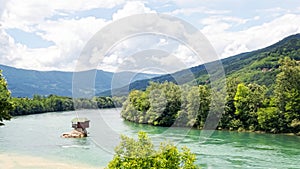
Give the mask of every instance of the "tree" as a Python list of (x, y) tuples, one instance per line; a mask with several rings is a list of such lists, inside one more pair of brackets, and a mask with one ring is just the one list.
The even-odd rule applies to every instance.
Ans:
[(181, 153), (176, 146), (170, 143), (161, 143), (161, 144), (158, 150), (154, 150), (154, 146), (149, 138), (145, 132), (138, 132), (138, 139), (136, 140), (132, 138), (122, 135), (120, 144), (115, 148), (115, 154), (112, 161), (109, 162), (108, 167), (110, 169), (120, 169), (118, 168), (127, 169), (133, 169), (131, 168), (138, 169), (142, 168), (153, 169), (194, 169), (199, 168), (194, 163), (196, 159), (194, 154), (190, 152), (189, 148), (183, 147)]
[[(190, 93), (194, 91), (195, 90), (192, 90), (193, 87), (186, 85), (184, 85), (180, 88), (182, 89), (181, 104), (181, 108), (178, 112), (177, 119), (175, 123), (176, 126), (191, 126), (187, 123), (190, 121), (190, 117), (188, 117), (188, 111), (192, 108), (188, 107), (190, 103), (190, 100), (188, 100)], [(195, 114), (192, 118), (196, 119), (196, 113), (198, 112), (199, 106), (196, 106)], [(198, 97), (196, 96), (194, 97), (193, 97), (196, 101), (197, 104), (198, 102)], [(193, 122), (192, 125), (193, 126), (195, 122)], [(198, 94), (198, 92), (195, 93)]]
[(137, 90), (132, 90), (134, 91), (131, 91), (127, 99), (123, 104), (123, 108), (121, 112), (121, 116), (127, 120), (139, 123), (146, 123), (148, 117), (146, 117), (146, 111), (148, 110), (150, 102), (149, 104), (149, 101), (148, 94), (145, 92)]
[(266, 88), (265, 86), (261, 86), (257, 84), (251, 84), (247, 85), (247, 86), (242, 83), (238, 85), (236, 94), (234, 98), (235, 102), (234, 103), (236, 110), (236, 114), (240, 120), (243, 124), (243, 126), (240, 126), (244, 128), (244, 129), (255, 130), (255, 128), (258, 124), (257, 119), (257, 111), (261, 106), (265, 98), (266, 92)]
[[(201, 85), (192, 89), (188, 96), (188, 103), (189, 101), (188, 108), (189, 106), (188, 110), (189, 118), (190, 119), (189, 124), (193, 124), (193, 122), (192, 118), (194, 117), (193, 115), (191, 116), (195, 110), (195, 108), (197, 108), (197, 112), (196, 110), (197, 115), (195, 116), (196, 118), (196, 123), (195, 121), (194, 125), (201, 128), (203, 127), (209, 111), (210, 107), (210, 92), (207, 86), (203, 86)], [(193, 92), (197, 92), (197, 94), (193, 94)], [(199, 103), (194, 103), (197, 101)]]
[(149, 94), (149, 108), (147, 112), (146, 111), (147, 117), (146, 117), (148, 123), (156, 125), (159, 124), (159, 118), (163, 115), (166, 108), (167, 103), (165, 94), (164, 93), (161, 89), (152, 89), (147, 91)]
[[(150, 124), (157, 125), (166, 126), (170, 126), (174, 124), (178, 116), (178, 111), (180, 110), (181, 106), (181, 90), (179, 86), (171, 82), (165, 82), (161, 84), (157, 83), (151, 82), (149, 86), (147, 88), (145, 92), (147, 93), (146, 95), (148, 99), (147, 106), (146, 119), (145, 121)], [(143, 100), (143, 95), (139, 95), (139, 98)]]
[(286, 128), (289, 128), (293, 131), (286, 131), (289, 132), (299, 132), (299, 129), (300, 125), (296, 122), (300, 120), (300, 67), (298, 63), (294, 60), (293, 60), (288, 57), (283, 58), (278, 62), (282, 65), (279, 67), (281, 72), (277, 75), (276, 81), (275, 92), (275, 97), (277, 105), (278, 108), (283, 116), (284, 116), (285, 122), (287, 124)]
[(0, 69), (0, 125), (3, 125), (2, 121), (5, 120), (10, 120), (11, 117), (9, 113), (13, 108), (13, 104), (11, 100), (11, 96), (10, 92), (7, 87), (7, 83), (3, 76), (2, 77), (2, 72)]
[(226, 98), (225, 109), (224, 114), (223, 114), (220, 122), (220, 126), (221, 128), (230, 129), (230, 121), (234, 119), (235, 119), (236, 115), (235, 114), (236, 111), (234, 103), (234, 98), (236, 94), (238, 84), (242, 82), (239, 79), (235, 78), (230, 78), (226, 80), (226, 89), (227, 93)]
[(258, 113), (257, 111), (258, 117), (258, 122), (261, 129), (265, 131), (273, 133), (277, 133), (280, 129), (281, 124), (280, 120), (279, 115), (280, 114), (277, 108), (275, 107), (265, 107), (267, 108), (262, 108), (258, 109)]
[(158, 124), (164, 126), (169, 126), (173, 125), (176, 120), (179, 109), (180, 111), (181, 105), (181, 91), (180, 86), (177, 85), (171, 82), (164, 82), (161, 86), (162, 96), (164, 96), (166, 101), (165, 106), (163, 113), (158, 119)]

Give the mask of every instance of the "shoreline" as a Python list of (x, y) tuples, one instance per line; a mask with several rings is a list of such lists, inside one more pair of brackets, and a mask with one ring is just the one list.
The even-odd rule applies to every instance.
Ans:
[(81, 168), (88, 169), (104, 169), (104, 167), (95, 167), (83, 164), (78, 163), (62, 162), (58, 162), (53, 160), (40, 157), (26, 155), (22, 155), (13, 153), (0, 153), (0, 159), (1, 167), (3, 167), (7, 169), (22, 168), (36, 168), (51, 169), (55, 168), (56, 169), (83, 169)]
[[(217, 127), (217, 128), (212, 130), (217, 131), (225, 131), (229, 132), (246, 133), (250, 133), (263, 134), (278, 135), (295, 136), (299, 136), (300, 138), (300, 132), (299, 134), (297, 133), (273, 133), (260, 130), (253, 130), (255, 131), (249, 130), (244, 130), (238, 131), (240, 130), (221, 129)], [(148, 125), (156, 127), (160, 127), (169, 128), (169, 127), (176, 128), (188, 128), (197, 130), (201, 131), (204, 129), (202, 128), (193, 127), (177, 126), (165, 126), (155, 125), (147, 123), (139, 123), (125, 119), (126, 118), (120, 117), (123, 119), (128, 122), (133, 123), (139, 125)]]
[[(299, 136), (300, 138), (300, 133), (273, 133), (260, 130), (253, 130), (255, 131), (247, 130), (243, 130), (241, 131), (237, 130), (223, 129), (219, 129), (217, 126), (217, 128), (213, 130), (218, 131), (227, 131), (231, 132), (248, 133), (265, 134), (280, 135), (295, 136)], [(111, 108), (104, 108), (86, 109), (78, 109), (72, 110), (58, 111), (44, 112), (29, 114), (22, 115), (18, 115), (12, 116), (12, 118), (17, 117), (27, 116), (34, 115), (44, 114), (51, 113), (57, 113), (70, 112), (74, 112), (80, 110), (90, 110), (115, 109), (119, 109), (122, 107), (113, 107)], [(156, 125), (145, 123), (139, 123), (125, 119), (126, 118), (120, 117), (123, 119), (128, 122), (138, 124), (154, 126)], [(188, 128), (190, 127), (178, 126), (173, 126), (172, 127), (184, 128)], [(201, 130), (203, 130), (195, 127), (191, 127), (192, 129)], [(166, 126), (159, 126), (158, 124), (158, 127), (168, 127)], [(5, 126), (5, 124), (2, 125), (3, 126)], [(0, 126), (1, 128), (1, 125)]]

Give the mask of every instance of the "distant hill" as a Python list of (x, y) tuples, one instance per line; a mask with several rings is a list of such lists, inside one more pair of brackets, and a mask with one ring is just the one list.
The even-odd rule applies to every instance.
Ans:
[[(272, 88), (278, 71), (278, 59), (288, 56), (297, 60), (300, 60), (300, 34), (296, 34), (288, 37), (268, 47), (250, 52), (240, 54), (230, 57), (221, 60), (227, 77), (236, 77), (245, 83), (254, 82), (259, 84), (263, 84)], [(194, 82), (198, 84), (204, 84), (209, 81), (209, 77), (206, 72), (205, 65), (197, 66), (170, 74), (160, 76), (153, 74), (148, 74), (129, 72), (114, 73), (97, 70), (95, 84), (96, 91), (97, 95), (107, 96), (111, 94), (112, 79), (116, 77), (117, 81), (113, 81), (114, 95), (123, 95), (128, 93), (128, 90), (136, 89), (145, 90), (150, 81), (159, 82), (170, 81), (181, 84), (186, 83), (190, 83), (191, 75), (195, 77)], [(35, 94), (45, 95), (54, 94), (64, 96), (72, 96), (72, 82), (73, 72), (47, 71), (38, 71), (21, 69), (0, 65), (0, 69), (3, 70), (3, 74), (7, 80), (9, 85), (9, 88), (12, 92), (12, 96), (17, 97), (31, 97)], [(134, 77), (132, 81), (130, 77)]]
[[(11, 92), (13, 97), (31, 97), (35, 94), (44, 95), (48, 95), (53, 94), (63, 96), (72, 96), (72, 80), (73, 74), (72, 72), (52, 71), (41, 71), (20, 69), (7, 66), (3, 65), (0, 65), (0, 69), (4, 71), (2, 72), (8, 83), (8, 86)], [(118, 88), (128, 84), (130, 79), (132, 82), (138, 80), (152, 78), (158, 75), (150, 74), (130, 72), (125, 72), (115, 73), (98, 70), (97, 69), (95, 81), (95, 85), (96, 93), (102, 92), (110, 89), (113, 81), (113, 87)], [(112, 80), (116, 77), (117, 80)]]
[[(273, 84), (275, 83), (275, 79), (278, 72), (278, 63), (279, 59), (288, 56), (296, 60), (300, 60), (300, 34), (296, 34), (285, 38), (282, 40), (268, 47), (250, 52), (240, 54), (230, 57), (221, 60), (227, 78), (235, 77), (239, 78), (242, 82), (248, 83), (252, 82), (268, 86), (272, 89)], [(136, 81), (128, 85), (118, 89), (114, 89), (114, 95), (122, 95), (128, 93), (128, 89), (130, 90), (134, 89), (145, 90), (148, 85), (150, 81), (158, 82), (171, 81), (176, 83), (180, 80), (180, 84), (185, 83), (189, 83), (189, 77), (192, 73), (195, 78), (193, 82), (197, 84), (204, 84), (209, 81), (209, 77), (205, 68), (205, 65), (201, 65), (187, 69), (171, 74), (155, 77), (151, 79), (147, 79)], [(99, 95), (111, 95), (111, 91), (107, 89), (107, 91), (99, 93)]]

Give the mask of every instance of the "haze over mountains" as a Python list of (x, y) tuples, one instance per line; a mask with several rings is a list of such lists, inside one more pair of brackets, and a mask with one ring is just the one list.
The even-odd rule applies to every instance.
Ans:
[[(268, 47), (258, 50), (240, 54), (230, 57), (221, 60), (224, 68), (225, 74), (228, 78), (237, 77), (244, 82), (253, 82), (270, 86), (274, 83), (277, 72), (278, 65), (278, 59), (288, 56), (297, 60), (300, 60), (300, 34), (296, 34), (285, 38), (282, 40)], [(183, 70), (171, 74), (159, 76), (155, 74), (149, 74), (129, 72), (114, 73), (97, 70), (95, 80), (95, 93), (99, 95), (106, 96), (111, 95), (112, 79), (113, 81), (114, 94), (119, 95), (128, 93), (128, 90), (137, 89), (144, 90), (150, 81), (159, 82), (170, 81), (184, 83), (189, 83), (191, 79), (190, 76), (193, 75), (193, 83), (202, 84), (209, 82), (209, 77), (205, 68), (205, 65), (200, 65), (198, 66)], [(17, 97), (31, 97), (35, 94), (44, 95), (48, 95), (52, 94), (64, 96), (72, 96), (72, 80), (73, 74), (72, 72), (50, 71), (40, 71), (20, 69), (2, 65), (0, 65), (3, 74), (7, 80), (9, 88), (12, 92), (12, 96)], [(113, 80), (115, 75), (116, 80)]]
[[(278, 64), (279, 59), (288, 56), (296, 60), (300, 60), (300, 34), (296, 34), (287, 37), (280, 41), (272, 45), (265, 48), (245, 53), (243, 53), (223, 59), (221, 60), (225, 72), (226, 78), (239, 78), (242, 82), (249, 83), (255, 83), (268, 86), (272, 88), (272, 87), (275, 82), (276, 76), (278, 72), (279, 62)], [(141, 80), (133, 82), (129, 86), (125, 86), (121, 88), (113, 90), (113, 95), (123, 95), (128, 93), (128, 90), (137, 89), (145, 90), (150, 81), (159, 82), (170, 81), (181, 84), (185, 83), (189, 83), (192, 74), (193, 84), (206, 84), (210, 80), (207, 72), (204, 65), (197, 66), (170, 74), (160, 76), (149, 79)], [(104, 96), (111, 95), (111, 91), (106, 91), (99, 94), (99, 95)]]
[[(9, 90), (12, 92), (12, 97), (31, 97), (35, 94), (44, 95), (48, 95), (53, 94), (63, 96), (72, 96), (72, 84), (73, 74), (72, 72), (52, 71), (41, 71), (20, 69), (7, 66), (3, 65), (0, 65), (0, 69), (4, 71), (2, 72), (8, 83)], [(138, 80), (151, 78), (157, 76), (156, 74), (150, 74), (129, 72), (125, 72), (115, 73), (97, 70), (95, 80), (95, 92), (97, 93), (105, 91), (110, 89), (113, 81), (113, 87), (118, 88), (128, 84), (130, 82)], [(93, 75), (95, 70), (83, 72), (89, 75)], [(112, 79), (117, 78), (117, 81)]]

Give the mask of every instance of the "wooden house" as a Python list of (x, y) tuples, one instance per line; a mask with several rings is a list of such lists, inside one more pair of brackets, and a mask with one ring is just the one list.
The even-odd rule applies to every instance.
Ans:
[(86, 118), (75, 118), (71, 120), (72, 124), (72, 128), (77, 129), (81, 128), (82, 129), (89, 128), (89, 122), (91, 121)]

